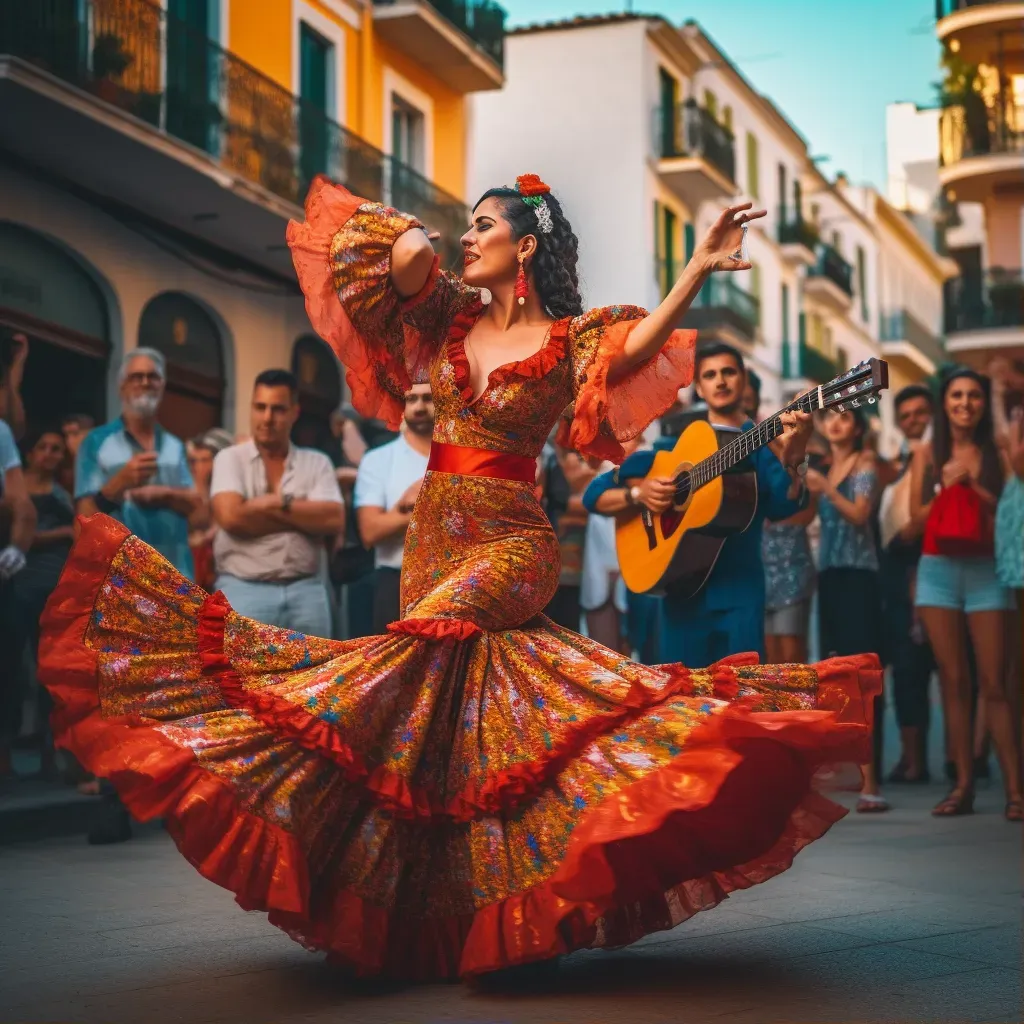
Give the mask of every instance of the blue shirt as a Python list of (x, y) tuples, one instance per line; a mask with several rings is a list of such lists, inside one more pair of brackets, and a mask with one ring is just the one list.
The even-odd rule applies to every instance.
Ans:
[[(748, 457), (757, 477), (758, 496), (754, 519), (744, 532), (731, 534), (726, 539), (708, 581), (691, 603), (711, 611), (725, 610), (754, 602), (763, 607), (765, 600), (765, 576), (761, 557), (762, 529), (765, 519), (780, 520), (795, 514), (804, 506), (802, 501), (788, 499), (787, 494), (793, 481), (771, 450), (765, 445)], [(583, 496), (583, 503), (589, 512), (595, 512), (596, 501), (606, 490), (621, 485), (620, 481), (647, 476), (657, 451), (673, 449), (678, 439), (664, 436), (655, 442), (654, 450), (638, 451), (627, 457), (619, 468), (598, 476), (591, 482)], [(755, 425), (748, 420), (743, 429), (749, 429)]]
[(6, 421), (0, 420), (0, 497), (4, 490), (3, 484), (7, 472), (13, 469), (21, 468), (21, 462), (19, 452), (12, 433)]
[[(871, 520), (860, 526), (854, 525), (841, 514), (827, 494), (822, 494), (819, 499), (820, 536), (818, 562), (820, 571), (831, 568), (854, 568), (878, 571), (879, 564), (873, 524)], [(843, 497), (852, 502), (863, 496), (874, 504), (877, 493), (877, 476), (874, 470), (852, 472), (840, 482), (836, 488)]]
[[(75, 476), (75, 500), (96, 494), (134, 455), (144, 450), (138, 441), (126, 430), (123, 420), (119, 417), (109, 423), (90, 431), (82, 442), (76, 459)], [(188, 541), (188, 523), (186, 518), (168, 508), (143, 508), (126, 499), (114, 516), (137, 536), (157, 550), (181, 573), (190, 579), (194, 576), (193, 560)], [(191, 488), (193, 483), (187, 463), (185, 448), (181, 441), (157, 426), (154, 441), (157, 458), (157, 472), (149, 483), (178, 488)]]

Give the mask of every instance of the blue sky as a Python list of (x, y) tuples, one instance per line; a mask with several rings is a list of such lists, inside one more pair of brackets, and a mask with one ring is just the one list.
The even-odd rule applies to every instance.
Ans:
[[(885, 105), (895, 101), (934, 103), (933, 83), (939, 79), (939, 47), (934, 34), (934, 0), (660, 0), (646, 5), (636, 0), (634, 10), (660, 14), (676, 24), (691, 18), (697, 20), (761, 93), (768, 94), (808, 140), (811, 153), (832, 158), (819, 165), (830, 177), (842, 169), (855, 183), (869, 182), (885, 190)], [(578, 0), (503, 0), (511, 26), (624, 9)]]

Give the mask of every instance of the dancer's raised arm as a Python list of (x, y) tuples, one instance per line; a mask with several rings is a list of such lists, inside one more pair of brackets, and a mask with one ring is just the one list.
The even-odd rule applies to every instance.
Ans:
[(731, 272), (751, 269), (751, 263), (744, 259), (741, 253), (744, 225), (766, 215), (766, 210), (752, 210), (752, 203), (748, 202), (726, 208), (716, 220), (696, 250), (666, 298), (634, 328), (620, 353), (610, 366), (609, 377), (613, 382), (659, 352), (676, 328), (710, 275), (715, 271)]

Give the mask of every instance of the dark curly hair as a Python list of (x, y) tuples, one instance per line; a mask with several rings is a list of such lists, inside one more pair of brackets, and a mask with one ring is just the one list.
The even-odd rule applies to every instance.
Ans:
[(503, 218), (509, 223), (514, 242), (532, 233), (537, 239), (537, 249), (532, 261), (533, 280), (545, 311), (555, 319), (581, 315), (584, 310), (580, 293), (577, 267), (578, 257), (578, 241), (558, 201), (549, 192), (543, 198), (551, 214), (553, 229), (547, 233), (541, 232), (533, 206), (527, 203), (516, 189), (499, 187), (486, 191), (474, 206), (474, 211), (485, 199), (494, 198), (500, 201)]

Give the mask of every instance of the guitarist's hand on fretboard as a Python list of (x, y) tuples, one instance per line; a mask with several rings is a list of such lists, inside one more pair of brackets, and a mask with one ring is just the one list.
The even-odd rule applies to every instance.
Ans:
[(813, 419), (811, 414), (794, 410), (780, 412), (779, 418), (784, 431), (769, 442), (769, 446), (784, 467), (793, 471), (803, 460), (807, 444), (813, 432)]

